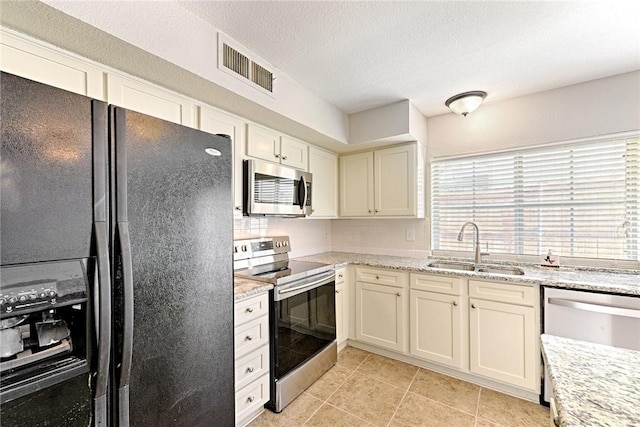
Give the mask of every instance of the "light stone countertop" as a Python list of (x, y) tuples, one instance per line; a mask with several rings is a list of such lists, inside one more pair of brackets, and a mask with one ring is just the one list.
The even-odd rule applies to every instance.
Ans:
[(262, 293), (267, 292), (273, 288), (272, 284), (239, 277), (234, 277), (234, 301), (239, 301), (243, 299), (251, 297)]
[(640, 426), (640, 352), (636, 351), (548, 335), (542, 335), (541, 339), (543, 356), (551, 378), (560, 426), (566, 427), (579, 426)]
[(447, 262), (444, 258), (416, 258), (341, 252), (326, 252), (295, 259), (306, 261), (318, 262), (330, 264), (350, 264), (382, 268), (406, 270), (433, 274), (471, 277), (499, 281), (584, 290), (640, 296), (640, 270), (620, 270), (597, 268), (573, 268), (567, 267), (553, 268), (514, 263), (506, 264), (518, 266), (524, 271), (525, 275), (511, 275), (454, 270), (434, 269), (427, 265), (435, 261)]

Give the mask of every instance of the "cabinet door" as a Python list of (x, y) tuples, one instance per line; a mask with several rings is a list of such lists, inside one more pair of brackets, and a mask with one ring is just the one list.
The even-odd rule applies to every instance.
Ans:
[(346, 217), (369, 216), (373, 215), (373, 202), (374, 198), (373, 185), (374, 173), (373, 166), (373, 153), (369, 152), (340, 157), (340, 215)]
[(37, 45), (4, 31), (0, 31), (0, 70), (25, 78), (99, 100), (105, 100), (103, 79), (104, 75), (103, 70), (84, 62), (42, 46)]
[(405, 311), (403, 298), (407, 298), (407, 290), (398, 288), (361, 282), (356, 282), (356, 336), (357, 340), (393, 350), (404, 351), (405, 340), (404, 335), (405, 331), (404, 318)]
[(378, 150), (374, 153), (375, 187), (375, 216), (416, 216), (416, 148), (414, 144)]
[(313, 176), (312, 203), (312, 212), (311, 217), (335, 218), (338, 212), (338, 158), (335, 154), (309, 146), (309, 171)]
[(306, 171), (308, 170), (308, 144), (290, 137), (284, 136), (280, 136), (280, 163), (283, 165)]
[(193, 112), (194, 106), (192, 101), (187, 98), (155, 86), (143, 83), (114, 74), (107, 74), (107, 101), (112, 104), (165, 120), (191, 127), (195, 127), (194, 115)]
[(535, 313), (533, 307), (528, 307), (475, 299), (470, 299), (469, 317), (470, 327), (470, 370), (474, 373), (516, 386), (536, 391), (538, 380), (535, 376), (536, 364), (539, 360), (539, 354), (536, 354)]
[(414, 290), (410, 290), (410, 351), (412, 355), (421, 358), (461, 369), (462, 362), (461, 351), (462, 347), (461, 336), (461, 321), (462, 317), (461, 298), (457, 296)]
[(346, 304), (345, 305), (346, 297), (346, 288), (343, 282), (340, 284), (336, 284), (335, 291), (335, 296), (336, 300), (335, 304), (336, 314), (336, 327), (337, 343), (340, 344), (346, 340), (348, 335), (347, 323), (348, 316), (345, 312)]
[(270, 129), (266, 128), (251, 123), (247, 125), (247, 156), (254, 157), (272, 162), (279, 163), (280, 159), (280, 135), (276, 132)]
[(242, 217), (243, 189), (243, 167), (242, 162), (244, 158), (245, 123), (240, 118), (223, 113), (207, 107), (200, 107), (200, 129), (207, 132), (215, 134), (225, 134), (230, 136), (233, 142), (233, 158), (234, 200), (234, 215)]

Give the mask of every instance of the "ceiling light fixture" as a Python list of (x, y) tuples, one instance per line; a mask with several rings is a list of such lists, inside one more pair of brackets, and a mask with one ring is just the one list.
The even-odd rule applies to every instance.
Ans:
[(471, 91), (455, 95), (448, 99), (444, 104), (453, 112), (464, 116), (478, 108), (481, 103), (487, 95), (487, 93), (483, 91)]

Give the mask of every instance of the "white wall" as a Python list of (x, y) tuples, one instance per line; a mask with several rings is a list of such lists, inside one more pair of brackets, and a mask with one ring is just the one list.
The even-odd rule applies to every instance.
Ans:
[(485, 103), (466, 117), (451, 113), (427, 118), (429, 154), (434, 157), (485, 152), (503, 149), (524, 147), (625, 131), (640, 129), (640, 71), (627, 73), (499, 102), (491, 103), (489, 94)]

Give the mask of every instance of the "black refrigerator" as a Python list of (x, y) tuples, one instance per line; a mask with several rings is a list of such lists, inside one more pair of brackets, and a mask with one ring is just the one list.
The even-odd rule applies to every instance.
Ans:
[(233, 313), (231, 143), (229, 137), (213, 135), (101, 102), (2, 72), (1, 78), (0, 222), (0, 304), (0, 417), (3, 426), (129, 426), (230, 426), (234, 425)]

